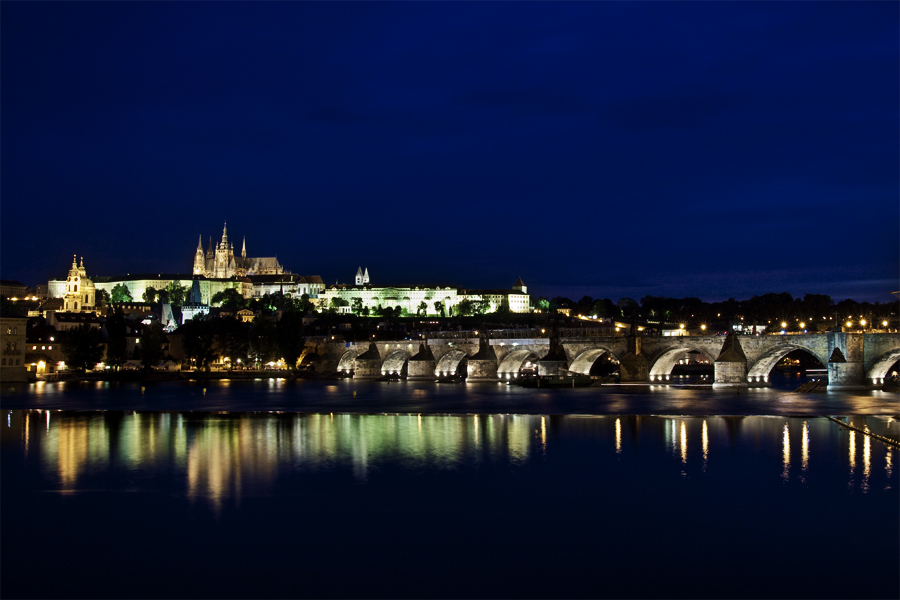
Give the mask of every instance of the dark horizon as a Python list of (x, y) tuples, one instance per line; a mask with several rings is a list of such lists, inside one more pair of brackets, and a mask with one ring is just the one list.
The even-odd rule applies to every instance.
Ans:
[(225, 221), (238, 253), (246, 235), (249, 256), (275, 256), (293, 273), (321, 276), (327, 284), (351, 282), (357, 266), (369, 267), (373, 285), (394, 281), (451, 282), (466, 288), (507, 288), (521, 276), (533, 297), (698, 297), (708, 302), (782, 292), (891, 303), (900, 283), (900, 13), (897, 3), (675, 3), (568, 4), (168, 3), (3, 3), (0, 7), (0, 83), (3, 87), (0, 267), (2, 277), (32, 285), (65, 276), (73, 254), (83, 257), (89, 275), (190, 271), (198, 236), (218, 241)]

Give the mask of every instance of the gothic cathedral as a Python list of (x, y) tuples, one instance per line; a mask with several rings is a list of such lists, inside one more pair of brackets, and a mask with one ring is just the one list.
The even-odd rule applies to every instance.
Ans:
[(244, 239), (241, 255), (235, 257), (233, 244), (228, 241), (227, 226), (226, 222), (223, 232), (221, 241), (214, 248), (211, 237), (205, 254), (202, 248), (202, 235), (199, 241), (194, 259), (193, 274), (222, 279), (234, 277), (242, 277), (250, 275), (276, 275), (285, 273), (276, 257), (246, 258), (246, 239)]

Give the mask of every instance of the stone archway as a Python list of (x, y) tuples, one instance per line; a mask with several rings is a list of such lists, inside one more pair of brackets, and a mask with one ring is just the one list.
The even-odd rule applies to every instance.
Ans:
[(570, 373), (577, 373), (583, 375), (590, 375), (591, 369), (595, 361), (603, 355), (609, 353), (617, 362), (621, 359), (607, 348), (599, 347), (585, 350), (578, 355), (567, 368)]
[(706, 351), (701, 348), (682, 344), (676, 347), (667, 349), (656, 357), (650, 368), (649, 376), (651, 382), (669, 380), (673, 369), (676, 364), (680, 355), (689, 352), (697, 352), (703, 355), (709, 359), (711, 364), (714, 364), (716, 357), (709, 355)]
[(823, 368), (827, 368), (828, 360), (817, 355), (808, 348), (800, 345), (792, 344), (781, 345), (768, 351), (755, 362), (752, 366), (748, 365), (747, 381), (750, 383), (766, 383), (772, 370), (779, 361), (793, 351), (800, 350), (805, 352), (812, 356), (822, 364)]
[(539, 358), (530, 350), (522, 349), (512, 351), (505, 356), (498, 367), (497, 375), (501, 379), (512, 379), (518, 377), (519, 373), (526, 362), (530, 360), (535, 363)]
[(457, 373), (462, 361), (467, 359), (467, 355), (464, 351), (457, 349), (453, 349), (443, 355), (438, 362), (435, 368), (435, 375), (439, 377), (449, 375), (453, 375)]
[(356, 368), (356, 359), (359, 355), (358, 351), (352, 349), (346, 351), (341, 357), (337, 368), (338, 372), (349, 373)]
[(405, 375), (405, 368), (410, 355), (406, 350), (394, 350), (386, 357), (382, 365), (381, 370), (382, 375)]
[(888, 372), (893, 365), (900, 360), (900, 347), (886, 353), (877, 359), (866, 375), (867, 381), (877, 384), (884, 383), (885, 378), (888, 376)]

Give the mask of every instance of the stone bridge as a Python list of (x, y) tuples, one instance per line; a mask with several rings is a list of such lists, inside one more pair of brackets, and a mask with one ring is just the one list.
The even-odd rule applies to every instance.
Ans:
[(596, 360), (607, 354), (618, 363), (622, 382), (666, 383), (676, 363), (687, 352), (694, 351), (706, 356), (714, 366), (714, 386), (766, 386), (773, 367), (791, 351), (801, 350), (813, 356), (828, 369), (828, 389), (851, 389), (882, 384), (890, 368), (900, 360), (900, 334), (831, 332), (822, 334), (748, 336), (599, 336), (592, 330), (561, 330), (553, 340), (541, 329), (431, 333), (427, 339), (361, 342), (334, 342), (321, 338), (309, 338), (307, 344), (316, 357), (316, 369), (321, 372), (337, 372), (358, 378), (398, 377), (413, 380), (433, 380), (445, 376), (465, 376), (468, 382), (510, 380), (519, 377), (523, 370), (534, 370), (539, 376), (562, 375), (588, 375)]

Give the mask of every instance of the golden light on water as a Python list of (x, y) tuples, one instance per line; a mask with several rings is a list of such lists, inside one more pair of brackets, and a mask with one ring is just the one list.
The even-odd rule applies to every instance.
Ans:
[(855, 468), (855, 431), (851, 429), (849, 432), (849, 459), (850, 473), (852, 474)]
[(546, 417), (541, 416), (541, 438), (542, 450), (545, 455), (546, 453), (546, 436), (547, 432), (546, 427)]
[(619, 418), (617, 418), (615, 424), (615, 435), (616, 453), (621, 453), (621, 422)]
[[(864, 443), (863, 454), (863, 480), (861, 484), (863, 491), (868, 490), (868, 480), (871, 468), (871, 437), (868, 435), (864, 435), (863, 438)], [(867, 426), (865, 431), (868, 431)]]
[(709, 441), (708, 436), (708, 427), (707, 422), (704, 418), (702, 425), (702, 448), (704, 468), (705, 469), (708, 458)]
[(783, 430), (783, 471), (782, 476), (785, 480), (789, 477), (790, 459), (790, 440), (788, 423), (785, 423)]
[(802, 443), (802, 452), (801, 456), (802, 462), (802, 468), (804, 472), (808, 469), (809, 453), (809, 429), (808, 422), (804, 420), (803, 424)]

